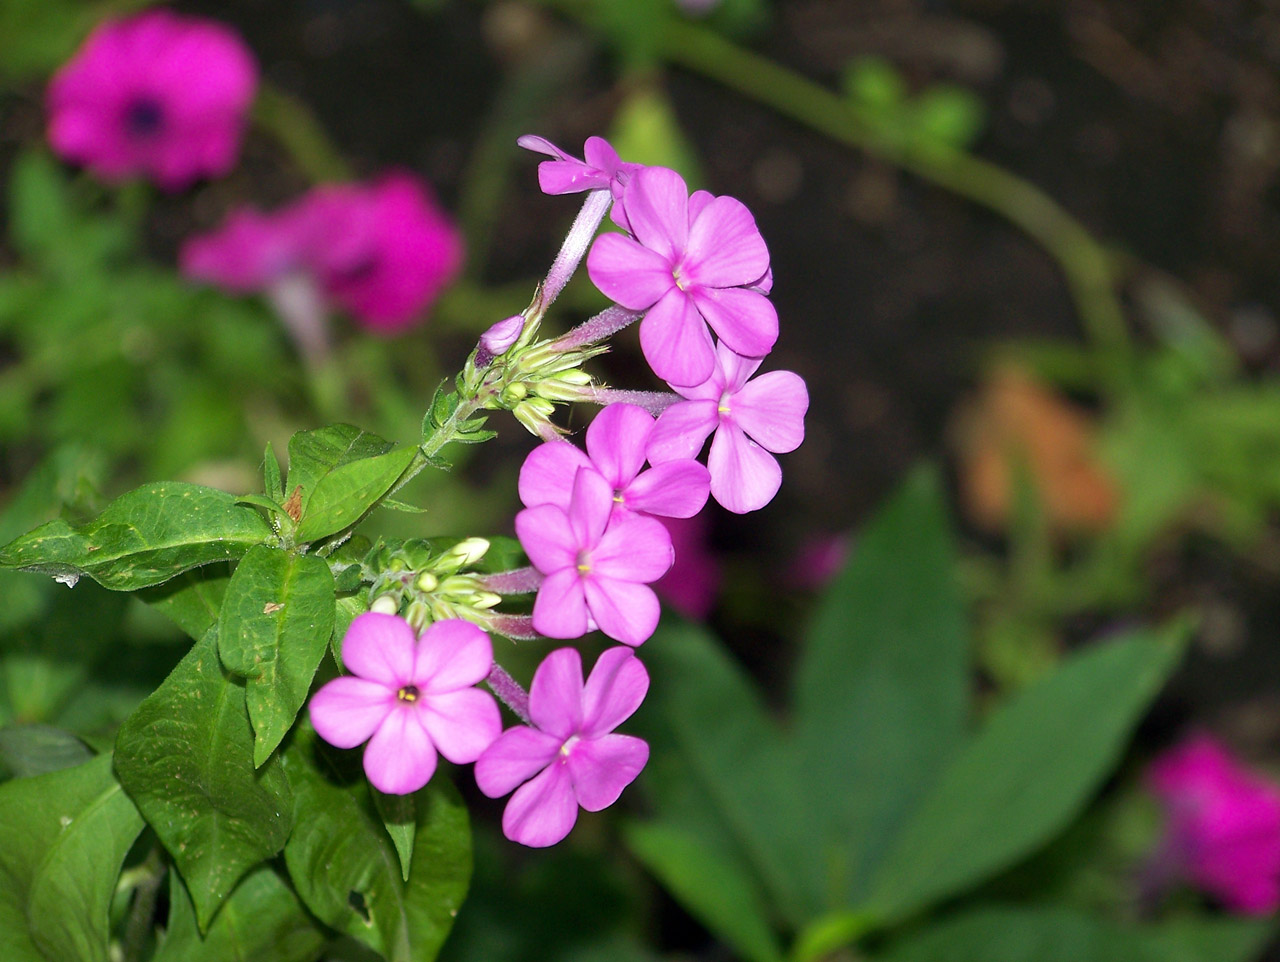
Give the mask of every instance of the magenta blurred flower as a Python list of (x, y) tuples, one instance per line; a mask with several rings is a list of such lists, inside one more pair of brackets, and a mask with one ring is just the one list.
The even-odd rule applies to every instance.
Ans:
[(509, 728), (481, 755), (474, 768), (478, 786), (489, 797), (497, 798), (516, 789), (503, 814), (503, 832), (509, 839), (535, 848), (552, 845), (565, 838), (576, 822), (579, 807), (595, 813), (613, 804), (648, 762), (649, 748), (640, 738), (613, 733), (615, 728), (633, 714), (647, 694), (649, 680), (645, 669), (628, 648), (612, 648), (601, 654), (584, 686), (580, 656), (575, 649), (565, 648), (551, 652), (537, 669), (528, 698), (531, 724)]
[(672, 546), (665, 528), (655, 519), (627, 512), (614, 512), (613, 490), (603, 476), (591, 468), (577, 469), (568, 506), (542, 504), (520, 511), (515, 520), (516, 533), (534, 568), (545, 576), (538, 590), (532, 613), (532, 628), (547, 637), (573, 639), (597, 628), (614, 639), (635, 647), (651, 637), (661, 615), (659, 601), (648, 584), (660, 578), (672, 564)]
[(1199, 734), (1155, 759), (1146, 776), (1151, 791), (1162, 801), (1167, 817), (1164, 839), (1148, 867), (1148, 882), (1157, 885), (1179, 877), (1214, 896), (1230, 909), (1247, 914), (1265, 914), (1280, 908), (1280, 787), (1238, 764), (1215, 739)]
[(201, 177), (226, 174), (236, 161), (257, 83), (257, 68), (250, 50), (230, 28), (206, 19), (179, 15), (166, 10), (151, 10), (126, 19), (104, 21), (89, 36), (71, 60), (55, 74), (47, 92), (48, 136), (54, 150), (68, 161), (85, 165), (93, 174), (111, 183), (142, 175), (169, 190), (181, 189)]
[(788, 571), (788, 583), (794, 587), (806, 590), (819, 590), (825, 587), (842, 568), (849, 554), (849, 536), (845, 534), (826, 534), (809, 538), (803, 543)]
[(741, 514), (761, 508), (773, 498), (781, 484), (781, 468), (769, 452), (782, 453), (794, 450), (803, 441), (808, 398), (805, 382), (790, 371), (771, 371), (747, 383), (762, 361), (737, 355), (723, 341), (715, 349), (712, 377), (697, 387), (676, 389), (686, 400), (672, 405), (659, 416), (649, 443), (647, 454), (653, 464), (697, 456), (709, 434), (715, 432), (708, 459), (711, 495), (728, 510)]
[(306, 281), (315, 290), (318, 310), (326, 303), (344, 308), (365, 328), (385, 335), (398, 332), (413, 324), (456, 274), (461, 264), (462, 246), (459, 231), (435, 201), (426, 186), (407, 174), (395, 173), (372, 185), (355, 184), (322, 186), (274, 213), (264, 214), (245, 208), (230, 215), (219, 230), (187, 240), (180, 254), (181, 269), (187, 276), (218, 285), (234, 293), (275, 292), (279, 286)]
[(698, 621), (705, 620), (714, 607), (721, 580), (720, 564), (708, 545), (706, 515), (690, 518), (661, 518), (671, 537), (675, 559), (667, 574), (652, 585), (661, 599), (686, 618)]
[(493, 663), (490, 639), (482, 630), (467, 621), (449, 620), (433, 623), (419, 639), (408, 622), (394, 615), (368, 612), (355, 618), (342, 641), (342, 661), (351, 674), (329, 681), (310, 700), (310, 718), (320, 737), (339, 748), (353, 748), (368, 740), (362, 761), (370, 783), (386, 794), (407, 794), (422, 788), (434, 774), (438, 752), (454, 763), (473, 762), (499, 736), (503, 727), (494, 697), (472, 686), (487, 678)]
[(578, 468), (588, 468), (600, 473), (612, 488), (615, 510), (628, 510), (654, 515), (687, 518), (697, 514), (705, 505), (709, 491), (709, 476), (706, 468), (692, 458), (676, 459), (643, 471), (647, 446), (656, 419), (639, 406), (616, 402), (601, 409), (586, 432), (586, 453), (564, 439), (545, 443), (529, 452), (519, 475), (519, 496), (527, 507), (550, 503), (568, 509)]
[(714, 368), (714, 347), (708, 325), (734, 352), (751, 357), (762, 357), (775, 345), (779, 318), (760, 286), (769, 271), (769, 253), (750, 212), (740, 201), (699, 191), (690, 198), (683, 178), (667, 168), (647, 167), (636, 172), (626, 188), (625, 201), (632, 237), (612, 233), (599, 236), (588, 255), (588, 273), (601, 292), (629, 310), (647, 311), (640, 328), (641, 349), (656, 374), (674, 386), (695, 386), (707, 380)]

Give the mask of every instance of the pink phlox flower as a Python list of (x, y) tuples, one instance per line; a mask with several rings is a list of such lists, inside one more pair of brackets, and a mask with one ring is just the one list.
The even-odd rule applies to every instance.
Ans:
[(643, 471), (646, 450), (656, 419), (641, 407), (626, 403), (614, 403), (602, 408), (586, 431), (586, 453), (565, 440), (550, 441), (533, 449), (524, 461), (519, 478), (519, 495), (527, 507), (550, 503), (568, 509), (578, 468), (588, 468), (599, 473), (613, 490), (614, 511), (634, 511), (652, 515), (689, 518), (703, 509), (709, 495), (709, 473), (693, 458), (675, 459)]
[(659, 416), (646, 452), (651, 463), (660, 464), (672, 459), (694, 457), (699, 453), (709, 434), (715, 432), (707, 462), (710, 473), (710, 492), (717, 502), (736, 514), (756, 510), (770, 502), (781, 485), (781, 469), (772, 454), (795, 450), (804, 438), (804, 416), (808, 407), (808, 391), (801, 377), (789, 371), (771, 371), (749, 381), (762, 359), (742, 357), (722, 343), (716, 347), (712, 377), (696, 387), (676, 389), (686, 400), (672, 405)]
[(509, 839), (535, 848), (552, 845), (565, 838), (576, 822), (579, 807), (595, 813), (613, 804), (648, 762), (649, 748), (640, 738), (613, 733), (615, 728), (633, 714), (647, 694), (649, 679), (644, 667), (629, 649), (618, 647), (602, 652), (584, 686), (579, 652), (568, 647), (551, 652), (536, 671), (528, 699), (532, 724), (507, 729), (482, 755), (475, 766), (476, 783), (487, 796), (496, 798), (515, 790), (503, 813), (503, 832)]
[(626, 189), (626, 206), (632, 237), (610, 232), (597, 238), (588, 256), (588, 274), (603, 294), (630, 310), (647, 312), (640, 326), (640, 343), (647, 361), (657, 375), (676, 387), (701, 385), (713, 373), (715, 353), (710, 329), (733, 351), (748, 357), (762, 357), (772, 349), (778, 335), (778, 317), (763, 289), (770, 283), (768, 250), (747, 207), (732, 197), (715, 197), (701, 190), (690, 197), (681, 175), (667, 168), (647, 167), (635, 173)]
[(611, 638), (636, 647), (652, 635), (659, 621), (660, 605), (649, 584), (662, 576), (672, 564), (673, 554), (669, 534), (658, 520), (630, 512), (614, 512), (613, 490), (602, 475), (588, 466), (577, 469), (568, 507), (546, 503), (523, 509), (515, 518), (516, 533), (533, 566), (545, 576), (534, 602), (531, 621), (535, 630), (548, 637), (570, 639), (597, 628)]
[(143, 175), (167, 190), (181, 189), (199, 178), (227, 174), (236, 161), (257, 83), (257, 67), (251, 52), (236, 33), (221, 23), (154, 9), (125, 19), (108, 20), (99, 25), (53, 78), (47, 92), (48, 134), (53, 150), (69, 161), (85, 165), (95, 176), (112, 183)]
[(719, 560), (708, 544), (707, 521), (705, 514), (690, 518), (661, 518), (672, 540), (675, 560), (670, 570), (652, 586), (660, 598), (686, 618), (698, 621), (705, 620), (714, 607), (721, 583), (721, 572)]
[(497, 704), (489, 693), (473, 687), (488, 676), (493, 663), (490, 638), (475, 625), (458, 619), (434, 622), (419, 639), (407, 622), (397, 616), (368, 612), (354, 619), (343, 640), (341, 656), (349, 675), (329, 681), (310, 700), (310, 719), (321, 738), (340, 748), (353, 748), (368, 740), (362, 761), (372, 786), (387, 794), (407, 794), (422, 788), (434, 774), (438, 752), (453, 763), (473, 762), (500, 735), (502, 726)]
[(622, 161), (608, 140), (597, 136), (589, 137), (584, 144), (584, 161), (575, 158), (540, 136), (524, 135), (517, 139), (517, 144), (526, 149), (549, 156), (554, 159), (538, 164), (539, 187), (544, 193), (554, 195), (608, 189), (613, 198), (612, 220), (624, 229), (629, 229), (624, 203), (625, 189), (631, 178), (644, 165)]
[(1231, 910), (1249, 914), (1267, 914), (1280, 907), (1280, 787), (1238, 764), (1214, 738), (1199, 734), (1154, 760), (1146, 776), (1149, 787), (1162, 802), (1167, 814), (1165, 837), (1155, 859), (1167, 861), (1172, 872), (1216, 897)]
[(186, 276), (216, 284), (233, 292), (266, 291), (288, 279), (309, 278), (326, 301), (347, 310), (364, 328), (383, 334), (397, 333), (415, 322), (460, 269), (462, 257), (461, 235), (424, 185), (406, 174), (392, 174), (373, 185), (353, 184), (320, 186), (288, 206), (266, 215), (246, 208), (231, 214), (219, 230), (187, 240), (180, 254), (181, 268)]

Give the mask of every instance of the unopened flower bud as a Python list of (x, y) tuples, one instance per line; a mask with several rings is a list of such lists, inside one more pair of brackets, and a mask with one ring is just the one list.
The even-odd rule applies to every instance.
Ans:
[(471, 604), (476, 608), (483, 609), (489, 609), (495, 607), (501, 603), (502, 599), (501, 595), (490, 591), (480, 590), (473, 595)]
[(436, 576), (430, 572), (422, 572), (415, 582), (415, 587), (419, 592), (428, 593), (434, 591), (438, 586), (439, 582)]
[(494, 357), (500, 356), (510, 349), (519, 338), (524, 326), (524, 319), (522, 315), (514, 315), (496, 323), (482, 334), (479, 342), (481, 347)]
[(514, 417), (530, 432), (545, 440), (550, 440), (559, 435), (558, 429), (550, 422), (550, 416), (555, 412), (554, 404), (548, 399), (534, 397), (520, 402), (512, 410)]
[(503, 402), (509, 405), (517, 402), (527, 397), (529, 392), (528, 384), (522, 382), (516, 382), (506, 386), (503, 390), (501, 395)]
[(482, 559), (489, 549), (490, 543), (487, 539), (476, 537), (464, 539), (448, 551), (448, 555), (459, 560), (463, 566), (472, 565)]
[(582, 370), (569, 370), (540, 382), (535, 386), (535, 391), (538, 396), (555, 401), (577, 401), (588, 400), (594, 392), (589, 388), (593, 383), (591, 376)]
[(375, 599), (370, 607), (370, 611), (383, 614), (394, 615), (398, 613), (399, 609), (399, 603), (395, 596), (388, 594), (384, 594)]

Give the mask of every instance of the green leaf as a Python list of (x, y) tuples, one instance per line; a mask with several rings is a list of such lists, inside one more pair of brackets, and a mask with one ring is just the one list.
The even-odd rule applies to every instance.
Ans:
[(918, 145), (926, 149), (941, 147), (955, 149), (968, 148), (982, 131), (987, 113), (982, 100), (972, 91), (962, 87), (946, 84), (937, 84), (922, 92), (912, 106), (913, 117)]
[(417, 448), (398, 448), (382, 455), (349, 462), (338, 466), (318, 480), (309, 498), (305, 500), (303, 510), (296, 534), (297, 540), (302, 543), (310, 542), (343, 530), (356, 522), (387, 493), (412, 462)]
[(80, 962), (108, 962), (108, 912), (121, 864), (144, 826), (139, 814), (112, 776), (110, 755), (103, 755), (76, 767), (0, 785), (0, 957), (7, 962), (44, 962), (48, 960), (76, 960)]
[(1083, 806), (1119, 759), (1130, 733), (1178, 661), (1187, 632), (1183, 624), (1158, 633), (1138, 632), (1118, 640), (1095, 643), (1042, 681), (1022, 691), (994, 713), (980, 732), (958, 753), (894, 842), (877, 876), (868, 902), (884, 919), (899, 919), (971, 886), (1018, 861), (1061, 831)]
[(349, 424), (340, 424), (294, 434), (288, 443), (289, 460), (288, 479), (284, 490), (290, 497), (297, 488), (302, 488), (302, 508), (305, 508), (320, 479), (336, 468), (348, 463), (385, 454), (394, 447), (392, 443), (376, 435)]
[(282, 503), (285, 496), (284, 487), (279, 463), (277, 459), (272, 444), (268, 441), (265, 449), (263, 463), (264, 487), (264, 494), (270, 499), (278, 503)]
[(192, 895), (201, 927), (205, 929), (238, 880), (254, 865), (280, 852), (292, 826), (292, 795), (278, 759), (273, 759), (256, 772), (253, 765), (253, 739), (243, 685), (225, 673), (218, 660), (216, 626), (199, 641), (171, 674), (122, 726), (116, 744), (116, 767), (120, 780), (174, 859)]
[(166, 615), (192, 638), (198, 640), (217, 622), (231, 576), (231, 565), (225, 563), (206, 566), (188, 571), (165, 583), (138, 591), (137, 596), (148, 605)]
[(255, 767), (261, 766), (284, 738), (305, 701), (314, 676), (332, 637), (335, 617), (334, 582), (327, 563), (318, 557), (300, 555), (260, 545), (248, 550), (231, 577), (218, 623), (218, 649), (223, 666), (246, 679), (246, 701), (255, 736), (253, 754)]
[(883, 115), (895, 115), (899, 113), (907, 101), (907, 87), (898, 69), (890, 61), (874, 56), (863, 56), (850, 61), (845, 68), (841, 81), (845, 94), (859, 106)]
[(109, 589), (128, 591), (160, 583), (196, 566), (237, 558), (253, 545), (271, 541), (274, 533), (257, 511), (237, 504), (234, 496), (218, 490), (182, 482), (164, 482), (145, 485), (115, 500), (94, 520), (77, 528), (62, 520), (51, 521), (0, 549), (0, 566), (47, 573), (71, 583), (85, 574)]
[(370, 790), (377, 810), (392, 841), (400, 861), (403, 881), (407, 881), (411, 870), (412, 856), (416, 832), (416, 804), (414, 795), (388, 795), (371, 788)]
[(12, 776), (22, 778), (57, 771), (84, 763), (93, 756), (89, 748), (74, 734), (42, 723), (0, 727), (0, 761)]
[(770, 892), (770, 904), (795, 926), (820, 910), (823, 842), (804, 802), (808, 790), (796, 758), (769, 717), (753, 684), (706, 632), (696, 626), (673, 622), (664, 624), (644, 648), (652, 679), (647, 714), (659, 721), (686, 764), (691, 777), (702, 786)]
[(917, 472), (867, 526), (843, 571), (829, 586), (808, 631), (796, 673), (794, 724), (795, 747), (807, 792), (820, 801), (813, 813), (829, 841), (823, 873), (830, 887), (825, 907), (854, 904), (865, 892), (871, 876), (900, 825), (965, 736), (969, 702), (968, 631), (964, 608), (955, 579), (955, 558), (941, 486), (935, 472)]
[(362, 772), (345, 779), (335, 775), (327, 753), (310, 734), (300, 732), (285, 753), (284, 764), (295, 792), (295, 829), (285, 848), (285, 860), (295, 887), (307, 907), (324, 923), (371, 946), (390, 962), (430, 962), (436, 957), (466, 893), (471, 871), (470, 831), (465, 807), (450, 784), (439, 774), (415, 796), (416, 824), (412, 868), (407, 882), (402, 879), (400, 862), (388, 835), (373, 809)]
[(177, 873), (170, 874), (170, 906), (164, 938), (152, 962), (305, 962), (318, 958), (328, 940), (306, 911), (294, 892), (273, 868), (265, 866), (252, 872), (240, 881), (206, 933), (201, 936), (190, 896)]
[(778, 941), (768, 923), (767, 909), (749, 877), (744, 877), (733, 861), (723, 858), (699, 835), (667, 823), (630, 824), (625, 833), (628, 847), (662, 882), (667, 889), (701, 921), (749, 962), (779, 962), (783, 957)]

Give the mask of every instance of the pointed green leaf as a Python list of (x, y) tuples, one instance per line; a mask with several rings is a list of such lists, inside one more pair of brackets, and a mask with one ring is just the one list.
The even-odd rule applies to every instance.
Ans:
[(392, 841), (400, 861), (403, 881), (407, 881), (411, 870), (412, 856), (416, 831), (416, 810), (415, 795), (388, 795), (371, 788), (371, 793), (377, 810)]
[(335, 611), (334, 582), (327, 563), (318, 557), (300, 555), (264, 546), (256, 546), (248, 551), (231, 577), (218, 624), (218, 647), (223, 666), (246, 679), (246, 701), (254, 732), (254, 766), (261, 766), (287, 733), (306, 698), (312, 681), (333, 633)]
[(285, 860), (296, 890), (309, 909), (324, 923), (371, 946), (390, 962), (430, 962), (436, 957), (466, 893), (471, 871), (471, 842), (466, 810), (451, 784), (439, 774), (415, 796), (416, 820), (412, 868), (407, 882), (402, 879), (401, 866), (389, 836), (373, 808), (363, 774), (359, 770), (349, 779), (339, 778), (312, 734), (300, 732), (285, 753), (284, 764), (295, 792), (295, 829), (285, 848)]
[(354, 461), (338, 466), (318, 480), (309, 498), (305, 501), (296, 536), (298, 542), (305, 543), (336, 533), (355, 523), (388, 492), (412, 461), (416, 453), (416, 448), (400, 448), (378, 456)]
[(193, 639), (198, 640), (217, 622), (231, 576), (230, 564), (223, 563), (206, 566), (188, 571), (165, 583), (138, 591), (137, 597), (172, 620)]
[(1184, 624), (1156, 633), (1139, 632), (1118, 640), (1093, 644), (1042, 681), (1024, 690), (994, 713), (976, 736), (957, 754), (894, 841), (874, 883), (869, 904), (885, 919), (898, 919), (971, 886), (1008, 867), (1048, 841), (1076, 815), (1117, 762), (1134, 727), (1178, 661), (1187, 632)]
[(108, 962), (108, 912), (121, 864), (143, 827), (142, 819), (111, 774), (111, 757), (105, 754), (76, 767), (0, 785), (0, 957), (7, 962), (40, 962), (75, 959), (79, 962)]
[(301, 488), (302, 508), (306, 506), (319, 480), (337, 467), (350, 462), (385, 454), (394, 447), (393, 443), (350, 424), (339, 424), (297, 433), (290, 439), (288, 447), (289, 457), (288, 479), (285, 488), (286, 495), (291, 497), (296, 489)]
[(825, 907), (854, 904), (863, 894), (893, 835), (965, 736), (969, 700), (968, 633), (965, 612), (955, 578), (955, 558), (940, 484), (934, 471), (917, 472), (859, 535), (857, 546), (846, 566), (828, 588), (809, 629), (796, 672), (794, 741), (807, 789), (818, 802), (813, 811), (830, 841), (824, 852), (830, 889)]
[(226, 674), (218, 660), (216, 626), (199, 641), (159, 688), (124, 723), (117, 738), (116, 769), (123, 785), (174, 859), (189, 889), (203, 929), (240, 879), (250, 868), (281, 850), (292, 825), (292, 795), (278, 759), (273, 759), (256, 772), (253, 765), (253, 739), (243, 685)]
[(274, 539), (272, 529), (256, 510), (238, 504), (232, 494), (184, 482), (163, 482), (143, 486), (115, 500), (94, 520), (77, 528), (62, 520), (50, 521), (0, 549), (0, 566), (43, 572), (71, 582), (85, 574), (109, 589), (126, 591), (161, 583), (193, 567), (240, 557), (250, 546)]
[(152, 962), (309, 962), (319, 957), (328, 939), (306, 911), (294, 892), (273, 868), (265, 866), (252, 872), (240, 881), (206, 933), (201, 936), (190, 897), (177, 872), (170, 875), (170, 904), (165, 935)]
[(264, 494), (270, 499), (277, 502), (283, 502), (285, 495), (281, 473), (280, 465), (275, 455), (272, 444), (268, 441), (265, 448), (263, 464), (264, 484)]

